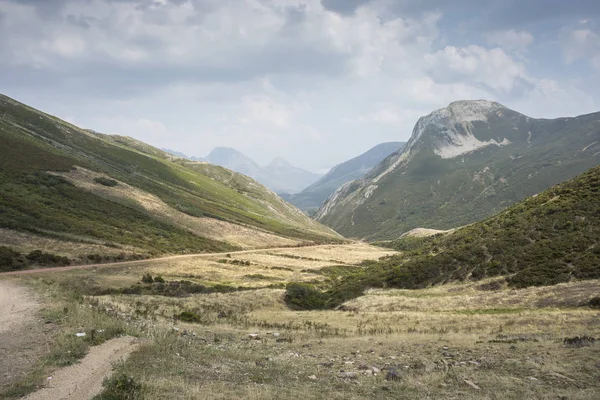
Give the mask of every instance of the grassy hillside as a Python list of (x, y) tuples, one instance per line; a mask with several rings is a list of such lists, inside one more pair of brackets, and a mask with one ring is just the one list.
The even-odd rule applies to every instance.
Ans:
[[(211, 251), (226, 251), (241, 247), (255, 247), (256, 236), (263, 239), (263, 246), (298, 244), (302, 242), (339, 241), (340, 237), (329, 229), (307, 218), (300, 212), (251, 179), (214, 166), (186, 162), (131, 138), (103, 135), (81, 129), (0, 95), (0, 246), (12, 232), (24, 232), (36, 238), (41, 236), (59, 240), (103, 246), (108, 252), (122, 252), (149, 255)], [(240, 237), (234, 241), (228, 239), (236, 235)]]
[[(481, 222), (470, 225), (450, 234), (440, 234), (425, 238), (406, 237), (386, 245), (404, 252), (376, 262), (364, 264), (365, 268), (334, 284), (330, 292), (324, 293), (305, 287), (304, 304), (322, 307), (337, 305), (350, 298), (360, 296), (367, 287), (388, 287), (414, 289), (455, 281), (476, 280), (499, 276), (506, 277), (494, 285), (520, 287), (550, 285), (573, 280), (596, 279), (600, 277), (600, 167), (595, 167), (582, 175), (510, 207), (505, 211)], [(294, 286), (291, 295), (297, 294), (299, 288)]]
[[(495, 103), (496, 110), (487, 112), (485, 120), (465, 121), (459, 116), (447, 119), (440, 117), (447, 109), (439, 110), (419, 120), (404, 153), (387, 158), (365, 178), (343, 188), (322, 207), (317, 219), (346, 236), (370, 240), (395, 239), (413, 228), (449, 229), (478, 221), (502, 211), (512, 204), (574, 177), (600, 164), (600, 113), (579, 116), (574, 118), (533, 119)], [(473, 151), (466, 151), (462, 143), (503, 143), (480, 147)], [(441, 149), (463, 152), (455, 156), (444, 155)]]

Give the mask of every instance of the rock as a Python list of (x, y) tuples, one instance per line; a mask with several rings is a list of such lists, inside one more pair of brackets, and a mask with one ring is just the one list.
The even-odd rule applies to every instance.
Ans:
[(449, 350), (449, 347), (445, 346), (441, 348), (444, 350)]
[(307, 378), (311, 380), (315, 380), (317, 379), (316, 375), (312, 375)]
[(76, 333), (75, 336), (78, 337), (85, 337), (86, 335), (86, 333), (84, 332), (79, 332), (81, 333)]
[(467, 379), (463, 379), (464, 382), (471, 387), (477, 390), (481, 390), (479, 389), (481, 388), (472, 381)]
[(388, 381), (398, 381), (402, 378), (401, 377), (398, 371), (392, 368), (388, 370), (388, 371), (385, 378)]
[(538, 379), (534, 377), (530, 376), (529, 379), (529, 380), (533, 381), (537, 381)]
[(279, 337), (280, 335), (280, 333), (279, 332), (275, 332), (271, 335), (273, 335), (273, 337)]
[(371, 369), (374, 374), (380, 373), (381, 372), (379, 368), (375, 367), (372, 367)]
[(353, 379), (353, 380), (357, 379), (358, 376), (356, 372), (340, 372), (339, 377), (345, 379)]
[(259, 335), (255, 333), (251, 334), (250, 334), (247, 336), (251, 339), (258, 339), (258, 337)]
[(365, 370), (363, 370), (363, 374), (366, 375), (373, 375), (373, 371), (369, 369)]

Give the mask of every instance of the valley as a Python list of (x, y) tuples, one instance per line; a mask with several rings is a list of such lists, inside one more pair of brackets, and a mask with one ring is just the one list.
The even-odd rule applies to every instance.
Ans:
[[(175, 156), (132, 138), (85, 130), (5, 97), (0, 97), (0, 304), (2, 370), (0, 399), (65, 397), (100, 400), (183, 398), (313, 399), (414, 398), (521, 399), (597, 399), (600, 395), (600, 296), (600, 171), (593, 143), (578, 152), (565, 151), (551, 160), (544, 156), (561, 147), (559, 142), (511, 159), (514, 147), (530, 120), (497, 104), (460, 102), (420, 120), (409, 144), (389, 143), (337, 167), (308, 190), (322, 196), (338, 181), (341, 185), (322, 206), (316, 222), (252, 178), (219, 166)], [(583, 142), (597, 135), (595, 115), (549, 124), (544, 132), (557, 138), (567, 133)], [(421, 185), (449, 172), (449, 187), (460, 186), (461, 195), (470, 196), (487, 184), (473, 202), (455, 198), (439, 207), (441, 192)], [(496, 187), (507, 175), (494, 175), (493, 168), (511, 171), (514, 189), (507, 198)], [(320, 222), (336, 227), (336, 217), (350, 223), (349, 237), (366, 235), (370, 240), (348, 239)], [(466, 187), (453, 179), (479, 169), (490, 156), (495, 163), (476, 173)], [(498, 119), (502, 135), (474, 136)], [(408, 216), (404, 224), (379, 211), (387, 207)], [(399, 207), (395, 201), (412, 193), (416, 195)], [(470, 212), (484, 196), (486, 207)], [(383, 190), (397, 184), (395, 198)], [(373, 208), (370, 202), (382, 194), (386, 197)], [(523, 173), (537, 169), (525, 185)], [(481, 117), (481, 107), (496, 114)], [(465, 120), (454, 125), (456, 114)]]

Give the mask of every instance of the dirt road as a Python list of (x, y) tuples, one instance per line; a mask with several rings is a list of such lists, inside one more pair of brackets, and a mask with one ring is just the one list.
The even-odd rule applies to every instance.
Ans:
[[(0, 273), (0, 277), (4, 276), (32, 274), (48, 272), (53, 272), (66, 271), (78, 269), (87, 269), (113, 267), (132, 265), (145, 264), (170, 260), (179, 259), (199, 257), (209, 257), (241, 254), (258, 253), (256, 252), (287, 250), (291, 248), (289, 247), (281, 247), (277, 248), (257, 249), (217, 253), (204, 253), (179, 255), (150, 259), (127, 261), (111, 263), (91, 264), (78, 265), (61, 267), (43, 268), (6, 272)], [(337, 245), (324, 245), (308, 246), (317, 248)]]
[[(51, 344), (54, 329), (53, 324), (46, 324), (36, 317), (39, 305), (35, 298), (23, 287), (6, 280), (0, 280), (0, 392), (26, 375), (27, 371), (32, 368)], [(111, 374), (113, 362), (128, 356), (137, 347), (137, 339), (130, 337), (122, 337), (108, 341), (100, 346), (92, 347), (82, 362), (56, 371), (51, 375), (52, 379), (47, 381), (47, 386), (25, 398), (31, 400), (61, 399), (86, 400), (101, 392), (103, 379)]]
[(10, 331), (14, 331), (18, 329), (29, 322), (33, 319), (34, 311), (37, 309), (38, 305), (34, 298), (28, 294), (24, 288), (7, 281), (0, 281), (0, 334)]
[(23, 399), (28, 400), (52, 400), (56, 399), (87, 400), (101, 392), (103, 379), (110, 375), (112, 370), (112, 363), (128, 356), (137, 346), (138, 340), (134, 338), (125, 336), (108, 341), (101, 345), (92, 347), (86, 357), (79, 363), (55, 371), (47, 381), (47, 387), (42, 388)]

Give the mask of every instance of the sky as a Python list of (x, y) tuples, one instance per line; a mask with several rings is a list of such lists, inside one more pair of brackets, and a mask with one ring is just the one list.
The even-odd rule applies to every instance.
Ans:
[(532, 117), (554, 118), (600, 111), (600, 2), (596, 0), (199, 0), (0, 0), (0, 92), (82, 127), (105, 133), (131, 136), (161, 148), (170, 148), (192, 156), (203, 156), (216, 146), (234, 147), (264, 165), (277, 156), (307, 170), (322, 172), (384, 141), (407, 141), (418, 118), (457, 100), (484, 99), (496, 101)]

